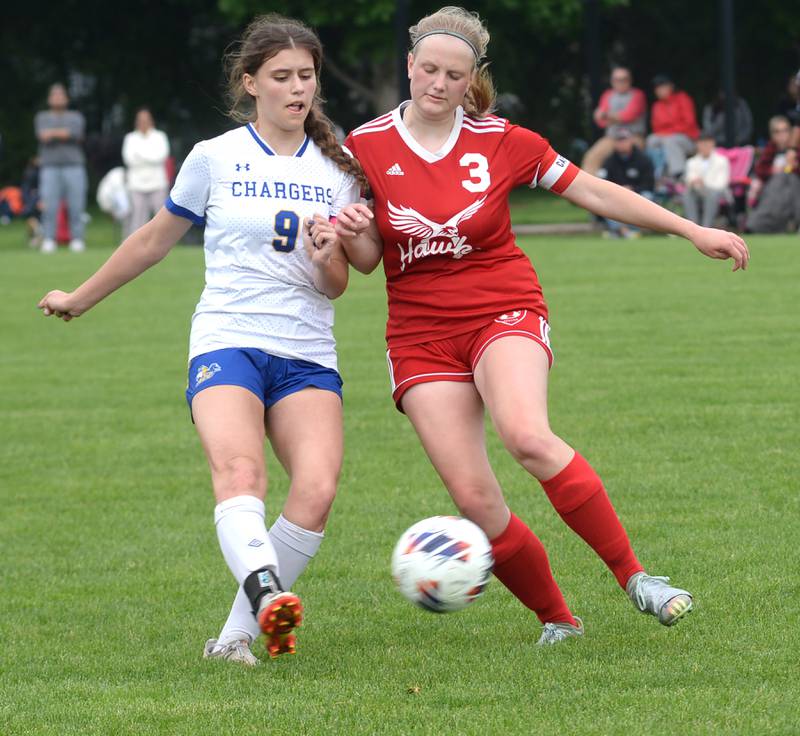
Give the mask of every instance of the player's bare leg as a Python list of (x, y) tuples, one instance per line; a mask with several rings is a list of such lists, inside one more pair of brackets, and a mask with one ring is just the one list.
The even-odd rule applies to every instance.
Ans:
[[(281, 582), (291, 588), (319, 547), (323, 531), (335, 497), (343, 452), (342, 407), (340, 397), (331, 391), (310, 387), (286, 396), (267, 411), (266, 428), (274, 451), (290, 477), (290, 489), (281, 517), (270, 532), (271, 539), (281, 546)], [(271, 655), (294, 651), (295, 641), (293, 630), (301, 621), (302, 611), (284, 599), (279, 608), (263, 615), (262, 629), (267, 633), (267, 648)], [(276, 536), (278, 524), (286, 536)]]
[[(264, 523), (264, 502), (267, 482), (264, 458), (264, 405), (253, 393), (241, 387), (221, 385), (208, 388), (195, 395), (192, 404), (193, 417), (209, 463), (217, 506), (215, 510), (215, 521), (223, 555), (237, 582), (244, 587), (262, 629), (269, 639), (277, 636), (283, 640), (299, 622), (302, 615), (302, 607), (297, 597), (281, 588), (278, 576), (277, 557)], [(220, 641), (219, 648), (233, 642)]]
[(490, 466), (485, 443), (484, 416), (483, 404), (472, 383), (438, 381), (413, 386), (402, 397), (402, 407), (415, 429), (427, 454), (462, 514), (482, 528), (490, 540), (501, 534), (508, 526), (510, 514), (498, 482)]
[(683, 590), (666, 585), (665, 579), (647, 576), (632, 550), (628, 537), (597, 475), (585, 460), (551, 430), (547, 410), (548, 355), (540, 344), (526, 337), (508, 336), (496, 340), (486, 349), (475, 368), (475, 382), (504, 444), (523, 467), (541, 482), (549, 498), (564, 521), (592, 547), (608, 566), (639, 610), (656, 616), (662, 624), (672, 625), (692, 609), (691, 595)]
[(268, 435), (274, 451), (291, 479), (290, 489), (283, 511), (284, 517), (299, 527), (319, 533), (323, 531), (335, 497), (337, 484), (342, 462), (343, 446), (342, 402), (338, 395), (331, 391), (310, 387), (283, 398), (268, 410), (266, 421)]
[(473, 383), (439, 381), (412, 386), (402, 398), (402, 406), (415, 428), (429, 457), (462, 514), (480, 526), (490, 539), (495, 563), (494, 574), (523, 604), (535, 612), (542, 623), (566, 623), (573, 626), (577, 623), (569, 609), (552, 575), (545, 549), (528, 527), (508, 509), (496, 478), (490, 467), (485, 444), (483, 405)]

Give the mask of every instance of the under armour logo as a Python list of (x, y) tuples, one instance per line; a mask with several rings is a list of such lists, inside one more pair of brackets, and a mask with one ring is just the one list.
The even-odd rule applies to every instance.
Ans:
[(248, 544), (248, 546), (256, 548), (263, 546), (264, 542), (256, 538), (253, 538)]
[(236, 170), (237, 172), (242, 170), (243, 168), (246, 172), (250, 170), (250, 164), (248, 163), (240, 164), (242, 163), (237, 163), (236, 166)]

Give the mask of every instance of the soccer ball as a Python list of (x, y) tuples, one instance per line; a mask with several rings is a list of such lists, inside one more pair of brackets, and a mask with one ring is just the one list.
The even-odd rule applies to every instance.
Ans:
[(478, 526), (464, 518), (452, 516), (436, 516), (419, 521), (403, 533), (395, 547), (392, 558), (392, 574), (399, 591), (411, 602), (433, 612), (442, 613), (461, 610), (481, 595), (488, 582), (493, 566), (490, 541)]

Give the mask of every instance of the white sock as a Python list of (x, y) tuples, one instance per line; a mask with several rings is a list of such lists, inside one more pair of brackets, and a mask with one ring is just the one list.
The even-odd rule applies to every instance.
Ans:
[(215, 522), (219, 543), (226, 562), (240, 586), (251, 572), (267, 567), (275, 574), (279, 576), (278, 561), (275, 550), (266, 529), (264, 521), (265, 510), (263, 501), (251, 495), (241, 495), (226, 500), (218, 504), (215, 509)]
[(323, 533), (310, 531), (296, 525), (288, 520), (281, 514), (276, 520), (269, 531), (269, 536), (278, 558), (280, 565), (279, 579), (284, 590), (290, 590), (319, 548), (324, 537)]
[[(306, 530), (290, 522), (280, 515), (268, 533), (277, 554), (281, 572), (280, 579), (283, 589), (290, 589), (317, 551), (325, 534)], [(253, 614), (249, 600), (240, 585), (227, 620), (220, 633), (218, 640), (220, 645), (242, 640), (254, 641), (260, 633), (260, 628)]]
[(238, 590), (228, 617), (218, 637), (218, 644), (222, 645), (245, 639), (251, 643), (261, 634), (260, 626), (252, 612), (251, 604), (241, 585)]

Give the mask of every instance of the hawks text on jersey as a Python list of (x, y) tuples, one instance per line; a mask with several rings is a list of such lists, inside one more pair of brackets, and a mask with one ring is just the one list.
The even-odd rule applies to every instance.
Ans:
[(546, 306), (538, 279), (529, 260), (516, 244), (511, 225), (507, 196), (514, 187), (524, 185), (563, 192), (578, 174), (578, 168), (556, 153), (540, 135), (495, 116), (474, 119), (458, 107), (452, 132), (440, 150), (432, 153), (417, 143), (401, 119), (404, 105), (352, 131), (345, 143), (367, 173), (374, 199), (376, 220), (384, 245), (383, 257), (389, 303), (387, 338), (390, 347), (445, 338), (477, 329), (499, 314), (512, 309), (530, 309), (546, 317)]

